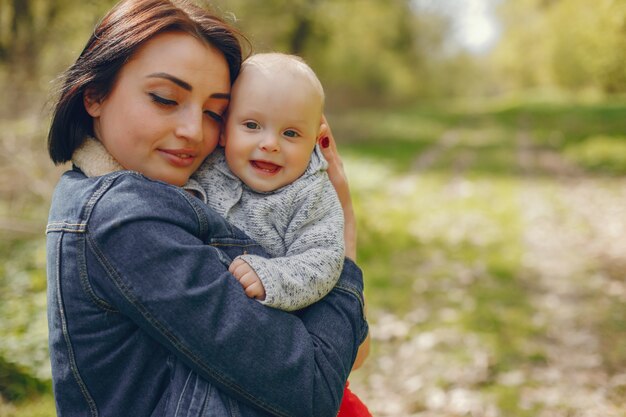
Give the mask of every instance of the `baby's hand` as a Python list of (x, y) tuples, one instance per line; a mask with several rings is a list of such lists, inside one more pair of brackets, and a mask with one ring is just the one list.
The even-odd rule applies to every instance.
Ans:
[(265, 299), (266, 295), (264, 287), (259, 277), (250, 266), (250, 265), (241, 259), (238, 258), (233, 261), (229, 267), (229, 272), (235, 276), (244, 289), (246, 294), (250, 298), (254, 298), (262, 301)]

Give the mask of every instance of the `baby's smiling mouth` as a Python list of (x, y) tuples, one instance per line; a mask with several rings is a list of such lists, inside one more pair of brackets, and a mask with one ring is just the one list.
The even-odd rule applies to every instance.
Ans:
[(270, 162), (258, 160), (253, 160), (250, 162), (253, 167), (264, 172), (269, 173), (274, 173), (278, 172), (281, 168), (282, 167), (278, 165)]

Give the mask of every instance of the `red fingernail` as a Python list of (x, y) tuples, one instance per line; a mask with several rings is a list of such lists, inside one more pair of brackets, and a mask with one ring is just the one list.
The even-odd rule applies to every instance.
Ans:
[(330, 143), (330, 141), (328, 137), (323, 137), (320, 142), (322, 147), (324, 148), (328, 148)]

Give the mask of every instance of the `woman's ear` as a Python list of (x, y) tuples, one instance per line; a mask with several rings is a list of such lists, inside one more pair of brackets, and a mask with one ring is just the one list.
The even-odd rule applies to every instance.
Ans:
[(100, 117), (101, 105), (102, 100), (98, 96), (92, 88), (87, 88), (83, 94), (83, 100), (84, 106), (88, 114), (92, 117)]

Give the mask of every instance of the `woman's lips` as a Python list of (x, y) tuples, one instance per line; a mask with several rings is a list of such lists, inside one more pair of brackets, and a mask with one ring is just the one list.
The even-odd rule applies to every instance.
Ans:
[(256, 169), (263, 172), (264, 173), (270, 174), (274, 174), (278, 172), (281, 168), (281, 166), (273, 163), (272, 162), (257, 160), (253, 160), (249, 163)]
[(178, 150), (158, 149), (161, 153), (169, 163), (175, 166), (180, 167), (187, 167), (191, 166), (194, 162), (196, 158), (196, 152), (194, 151), (184, 149)]

